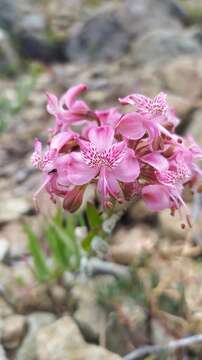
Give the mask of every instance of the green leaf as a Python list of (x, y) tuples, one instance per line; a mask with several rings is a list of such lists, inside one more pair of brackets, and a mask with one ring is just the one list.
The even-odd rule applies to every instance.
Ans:
[(79, 247), (74, 239), (70, 237), (66, 230), (61, 227), (59, 227), (56, 223), (52, 222), (52, 226), (53, 226), (57, 234), (65, 245), (66, 249), (66, 253), (67, 253), (69, 257), (73, 255), (75, 255), (76, 259), (76, 265), (79, 266), (80, 262), (80, 252)]
[(85, 238), (84, 238), (82, 242), (82, 246), (83, 250), (86, 250), (84, 251), (89, 252), (91, 249), (91, 245), (92, 241), (96, 234), (93, 230), (92, 232), (89, 232)]
[(36, 274), (38, 278), (42, 281), (47, 280), (50, 278), (51, 274), (47, 265), (44, 254), (38, 239), (29, 225), (25, 225), (24, 228), (26, 235), (27, 233), (28, 241), (28, 247), (32, 255), (34, 261)]
[(88, 222), (91, 229), (99, 228), (100, 227), (102, 223), (102, 219), (98, 212), (98, 211), (94, 205), (90, 203), (88, 203), (86, 209)]
[(57, 234), (52, 226), (49, 226), (47, 230), (47, 239), (50, 251), (53, 259), (56, 265), (58, 266), (59, 270), (64, 271), (68, 266), (69, 261), (69, 257), (67, 256), (66, 251), (65, 245), (58, 235)]

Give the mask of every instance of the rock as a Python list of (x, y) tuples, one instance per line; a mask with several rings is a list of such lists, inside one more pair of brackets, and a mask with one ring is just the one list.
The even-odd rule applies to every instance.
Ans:
[[(75, 351), (72, 355), (73, 356), (68, 357), (69, 360), (104, 360), (102, 359), (111, 360), (121, 360), (121, 357), (118, 355), (111, 352), (100, 346), (93, 345), (89, 345), (85, 348), (83, 348), (76, 350)], [(56, 360), (56, 358), (51, 358), (50, 359)], [(48, 360), (50, 358), (44, 358), (44, 359)], [(57, 360), (60, 360), (58, 357)], [(43, 358), (42, 359), (39, 360), (43, 360)]]
[(7, 34), (4, 30), (0, 28), (0, 71), (3, 72), (9, 72), (16, 71), (19, 65), (19, 60), (18, 56), (13, 47), (9, 38)]
[(168, 332), (167, 332), (165, 327), (162, 325), (160, 321), (156, 319), (152, 319), (151, 324), (152, 331), (151, 329), (153, 343), (159, 345), (166, 344), (173, 340), (174, 340), (172, 336), (170, 336)]
[(0, 344), (0, 360), (7, 360), (7, 358), (4, 350), (2, 346)]
[(194, 102), (190, 99), (186, 97), (184, 97), (177, 95), (168, 93), (168, 102), (171, 107), (175, 110), (178, 117), (184, 121), (185, 119), (186, 121), (191, 112), (195, 106)]
[(136, 226), (133, 228), (128, 230), (122, 229), (116, 232), (112, 239), (112, 244), (110, 247), (110, 252), (112, 257), (114, 261), (123, 264), (132, 264), (134, 260), (138, 257), (146, 254), (150, 254), (154, 251), (158, 238), (157, 232), (146, 226)]
[(111, 353), (105, 349), (95, 345), (87, 345), (82, 337), (80, 332), (74, 321), (67, 315), (62, 318), (58, 320), (54, 323), (42, 329), (39, 333), (37, 337), (37, 355), (39, 360), (59, 360), (63, 359), (74, 360), (99, 360), (103, 359), (110, 360), (117, 360), (121, 358), (119, 356)]
[(12, 31), (14, 30), (14, 25), (18, 16), (17, 3), (12, 1), (13, 0), (0, 0), (0, 27), (7, 30)]
[(153, 0), (126, 0), (124, 2), (125, 8), (125, 12), (123, 22), (125, 19), (125, 25), (130, 32), (131, 33), (137, 36), (141, 35), (152, 30), (161, 28), (161, 29), (165, 28), (180, 29), (181, 25), (178, 19), (183, 19), (185, 15), (182, 7), (179, 7), (176, 1), (168, 0), (169, 1)]
[(8, 241), (6, 239), (2, 238), (0, 238), (0, 262), (4, 260), (8, 253), (9, 247)]
[(6, 302), (1, 296), (0, 298), (0, 319), (5, 318), (11, 315), (12, 315), (13, 311), (10, 305), (6, 303)]
[(100, 14), (93, 17), (86, 22), (76, 34), (69, 39), (66, 49), (67, 57), (72, 61), (86, 62), (91, 61), (114, 60), (120, 58), (128, 50), (129, 44), (129, 37), (116, 15), (117, 14), (112, 13), (104, 12)]
[[(128, 337), (135, 347), (142, 346), (148, 342), (147, 331), (147, 316), (144, 308), (136, 304), (134, 300), (127, 296), (123, 296), (125, 297), (119, 299), (118, 310), (116, 314), (112, 312), (107, 316), (106, 339), (106, 345), (109, 350), (117, 353), (123, 356), (131, 351), (130, 345), (124, 336), (127, 332)], [(124, 320), (122, 321), (119, 316)]]
[(0, 223), (3, 223), (15, 220), (19, 218), (20, 216), (29, 212), (31, 205), (26, 199), (20, 198), (4, 198), (2, 195), (0, 202)]
[(4, 320), (1, 339), (3, 346), (7, 349), (12, 350), (18, 347), (24, 336), (26, 332), (27, 326), (26, 318), (22, 315), (18, 315), (16, 314), (8, 317)]
[[(32, 314), (27, 317), (28, 327), (28, 331), (16, 355), (16, 360), (39, 360), (37, 359), (36, 350), (36, 338), (41, 328), (45, 327), (49, 325), (55, 321), (55, 317), (53, 314), (44, 312), (37, 312)], [(43, 344), (44, 348), (46, 348), (47, 344), (45, 344), (47, 343)]]
[(162, 210), (158, 215), (160, 223), (160, 227), (161, 233), (163, 236), (167, 237), (171, 240), (184, 239), (187, 235), (186, 230), (182, 229), (181, 227), (181, 223), (177, 213), (176, 214), (175, 216), (171, 216), (169, 210)]
[(194, 113), (192, 117), (192, 120), (187, 129), (186, 132), (188, 135), (192, 135), (197, 143), (198, 143), (198, 145), (202, 147), (202, 139), (201, 135), (202, 131), (202, 110), (201, 108), (194, 112)]
[[(182, 97), (187, 98), (194, 103), (194, 99), (195, 100), (200, 97), (202, 89), (202, 62), (201, 57), (192, 55), (188, 56), (180, 56), (164, 65), (161, 71), (160, 70), (160, 75), (164, 83), (164, 87), (169, 91)], [(189, 91), (186, 90), (189, 89)]]
[(178, 31), (171, 29), (159, 29), (157, 30), (153, 30), (148, 33), (142, 35), (136, 43), (135, 41), (133, 48), (133, 52), (134, 60), (136, 65), (140, 65), (150, 63), (155, 63), (168, 62), (169, 59), (172, 59), (180, 55), (187, 54), (193, 55), (194, 54), (202, 55), (202, 48), (197, 40), (193, 36), (192, 32)]
[(100, 334), (100, 330), (102, 325), (105, 318), (105, 315), (102, 308), (98, 304), (97, 302), (95, 289), (92, 285), (92, 283), (88, 284), (78, 284), (73, 288), (71, 293), (74, 299), (77, 300), (77, 309), (74, 314), (74, 318), (78, 324), (84, 335), (87, 340), (92, 341), (98, 340)]
[(23, 313), (27, 312), (31, 310), (52, 311), (53, 305), (47, 290), (47, 286), (44, 284), (36, 284), (34, 276), (30, 268), (24, 263), (18, 263), (14, 267), (10, 267), (0, 264), (0, 282), (3, 290), (6, 297), (17, 310), (18, 312)]

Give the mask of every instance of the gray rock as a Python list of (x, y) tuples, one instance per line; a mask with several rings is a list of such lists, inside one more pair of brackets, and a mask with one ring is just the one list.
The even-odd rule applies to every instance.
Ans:
[(9, 248), (9, 244), (7, 240), (3, 238), (0, 238), (0, 262), (4, 260), (8, 254)]
[(89, 61), (106, 60), (106, 59), (111, 60), (117, 59), (124, 54), (128, 50), (129, 46), (129, 36), (128, 34), (122, 25), (119, 19), (114, 12), (104, 12), (100, 14), (93, 17), (87, 21), (67, 43), (66, 50), (67, 58), (81, 62)]
[(131, 34), (138, 36), (155, 29), (164, 28), (180, 29), (181, 25), (180, 20), (186, 16), (185, 11), (177, 4), (175, 0), (125, 0), (124, 3), (124, 15), (122, 20), (130, 33)]
[(1, 27), (7, 30), (11, 31), (14, 29), (14, 25), (16, 22), (18, 18), (17, 2), (16, 2), (12, 0), (0, 0), (0, 27)]
[(178, 31), (171, 29), (157, 29), (159, 30), (154, 30), (140, 37), (138, 41), (134, 44), (133, 48), (133, 52), (134, 60), (136, 65), (140, 65), (150, 63), (161, 62), (165, 62), (180, 55), (189, 54), (202, 54), (202, 48), (192, 32)]
[(49, 325), (55, 321), (55, 317), (53, 314), (44, 312), (37, 312), (32, 314), (27, 317), (28, 325), (28, 330), (27, 334), (24, 339), (21, 346), (17, 352), (16, 356), (16, 360), (37, 360), (36, 349), (36, 337), (39, 331), (39, 330), (48, 325)]
[(0, 282), (6, 298), (16, 308), (18, 312), (23, 313), (36, 310), (43, 311), (51, 311), (53, 307), (52, 302), (48, 293), (46, 284), (37, 284), (36, 286), (35, 279), (33, 273), (29, 267), (23, 262), (18, 264), (18, 266), (13, 267), (6, 266), (0, 263)]
[(119, 356), (111, 353), (105, 349), (101, 347), (93, 345), (89, 345), (85, 343), (79, 330), (77, 326), (74, 321), (70, 317), (66, 315), (51, 325), (44, 328), (40, 331), (37, 337), (37, 352), (38, 360), (60, 360), (64, 359), (73, 360), (119, 360), (120, 358)]
[(199, 145), (202, 147), (202, 135), (201, 137), (202, 131), (202, 109), (198, 109), (193, 115), (192, 120), (188, 127), (187, 132), (190, 136), (190, 133), (194, 138), (198, 144)]
[[(124, 333), (127, 332), (129, 337), (134, 345), (135, 346), (139, 346), (144, 345), (148, 342), (147, 331), (147, 316), (145, 311), (143, 307), (138, 305), (132, 298), (125, 297), (120, 300), (119, 306), (120, 306), (121, 315), (125, 321), (125, 326), (115, 312), (111, 312), (107, 317), (108, 321), (106, 331), (106, 346), (110, 351), (119, 353), (122, 356), (130, 352), (130, 346), (124, 337)], [(127, 320), (130, 325), (127, 325)]]
[(9, 71), (16, 70), (19, 65), (19, 61), (18, 56), (12, 45), (9, 37), (7, 33), (1, 28), (0, 29), (0, 71)]
[(2, 346), (0, 344), (0, 360), (7, 360), (7, 358), (4, 350)]
[(3, 318), (5, 318), (13, 313), (13, 311), (11, 307), (6, 302), (3, 298), (0, 297), (0, 319)]
[(86, 339), (90, 341), (94, 341), (98, 339), (100, 334), (100, 330), (104, 320), (105, 320), (105, 313), (103, 309), (99, 306), (96, 300), (96, 295), (95, 290), (86, 284), (77, 284), (72, 290), (72, 294), (77, 300), (77, 309), (75, 313), (74, 312), (74, 317), (83, 333)]
[(11, 350), (17, 348), (24, 336), (26, 332), (27, 326), (26, 318), (22, 315), (18, 315), (16, 314), (8, 317), (4, 320), (1, 339), (3, 344), (5, 348)]

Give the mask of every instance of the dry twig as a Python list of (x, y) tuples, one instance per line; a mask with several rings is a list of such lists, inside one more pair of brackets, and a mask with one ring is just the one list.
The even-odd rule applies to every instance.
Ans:
[(163, 345), (149, 345), (145, 346), (133, 351), (127, 355), (122, 359), (126, 360), (135, 360), (147, 355), (154, 353), (159, 353), (164, 351), (168, 352), (172, 351), (192, 345), (197, 343), (202, 342), (202, 334), (198, 334), (200, 335), (196, 335), (177, 340), (172, 341), (167, 344)]

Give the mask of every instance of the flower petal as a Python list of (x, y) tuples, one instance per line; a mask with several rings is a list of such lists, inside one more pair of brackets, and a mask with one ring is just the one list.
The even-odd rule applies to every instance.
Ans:
[(110, 169), (108, 169), (105, 167), (103, 167), (100, 172), (98, 183), (98, 191), (101, 197), (102, 203), (104, 205), (106, 205), (107, 200), (112, 196), (113, 198), (118, 199), (120, 200), (120, 196), (121, 190), (120, 186), (118, 182), (115, 178), (113, 174)]
[(72, 87), (64, 94), (62, 98), (68, 109), (70, 109), (74, 104), (76, 100), (77, 96), (79, 96), (82, 92), (86, 91), (87, 87), (85, 84), (80, 84)]
[(76, 134), (73, 134), (75, 133), (68, 131), (70, 132), (63, 132), (59, 133), (52, 138), (50, 145), (50, 149), (55, 149), (59, 152), (65, 144), (69, 141), (73, 139), (76, 139)]
[(162, 171), (164, 171), (168, 169), (169, 165), (168, 161), (164, 156), (157, 152), (153, 152), (151, 153), (150, 153), (141, 157), (141, 160), (145, 163), (150, 165), (157, 170), (161, 172)]
[(146, 129), (145, 129), (142, 116), (136, 113), (130, 113), (123, 116), (123, 117), (117, 127), (116, 131), (126, 137), (126, 138), (136, 140), (141, 138), (145, 133)]
[(47, 110), (49, 114), (54, 115), (58, 112), (59, 104), (58, 106), (58, 101), (57, 97), (53, 94), (49, 92), (46, 92), (47, 99), (48, 101), (47, 106)]
[(162, 210), (170, 207), (170, 199), (168, 193), (165, 188), (161, 185), (154, 184), (156, 185), (150, 185), (144, 186), (143, 190), (142, 191), (142, 196), (145, 203), (148, 208), (153, 211), (160, 211)]
[(72, 152), (70, 155), (70, 160), (68, 163), (68, 178), (71, 183), (75, 185), (83, 185), (87, 183), (97, 176), (99, 169), (98, 167), (91, 167), (86, 164), (82, 158), (81, 154), (76, 152)]
[(88, 134), (90, 142), (94, 145), (99, 152), (101, 152), (108, 151), (111, 146), (113, 142), (114, 136), (114, 131), (112, 127), (110, 126), (102, 126), (100, 127), (96, 127), (98, 128), (93, 127), (90, 130)]
[(68, 154), (58, 157), (55, 163), (55, 166), (57, 170), (57, 180), (60, 185), (68, 186), (71, 184), (68, 177), (69, 173), (68, 169), (70, 158), (70, 154)]
[(125, 182), (131, 182), (133, 181), (139, 176), (140, 170), (139, 164), (137, 159), (135, 158), (133, 150), (129, 149), (126, 155), (122, 161), (113, 169), (112, 170), (113, 175), (115, 176), (117, 180)]

